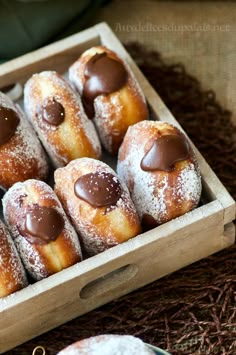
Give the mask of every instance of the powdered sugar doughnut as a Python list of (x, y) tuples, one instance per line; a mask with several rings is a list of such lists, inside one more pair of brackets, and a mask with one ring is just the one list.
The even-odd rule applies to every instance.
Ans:
[(155, 355), (154, 351), (149, 348), (142, 340), (133, 336), (125, 335), (98, 335), (100, 336), (91, 337), (77, 342), (69, 346), (63, 350), (58, 353), (58, 355), (122, 355)]
[(22, 264), (14, 244), (8, 231), (4, 224), (0, 220), (0, 298), (4, 297), (23, 288), (23, 287), (27, 286), (27, 281), (25, 271)]
[(127, 188), (124, 184), (120, 182), (114, 171), (106, 164), (100, 161), (89, 158), (82, 158), (70, 162), (66, 167), (55, 170), (55, 190), (65, 209), (71, 219), (73, 224), (80, 235), (82, 246), (88, 255), (93, 255), (103, 251), (113, 246), (123, 242), (135, 236), (141, 232), (140, 223), (134, 206), (132, 202)]
[(16, 182), (25, 180), (30, 178), (41, 179), (43, 180), (47, 178), (48, 168), (45, 154), (30, 124), (26, 119), (24, 114), (18, 105), (14, 104), (9, 97), (0, 92), (0, 124), (1, 128), (0, 133), (0, 185), (3, 189), (7, 189)]
[(91, 119), (93, 118), (103, 145), (111, 153), (116, 154), (128, 127), (133, 124), (142, 120), (147, 119), (148, 113), (143, 93), (133, 74), (127, 64), (122, 61), (114, 52), (103, 46), (97, 46), (91, 48), (83, 53), (79, 59), (69, 68), (69, 78), (76, 88), (82, 97), (86, 113)]
[(63, 77), (53, 71), (45, 71), (38, 74), (34, 74), (28, 81), (25, 86), (24, 93), (24, 104), (26, 112), (36, 131), (41, 141), (52, 160), (55, 167), (60, 167), (65, 165), (70, 161), (77, 158), (86, 156), (95, 158), (99, 158), (101, 153), (100, 143), (96, 132), (92, 122), (86, 116), (80, 99)]
[(3, 209), (4, 217), (13, 237), (16, 246), (26, 268), (34, 279), (39, 280), (70, 266), (81, 260), (81, 251), (79, 241), (75, 231), (68, 219), (60, 203), (53, 190), (45, 182), (34, 180), (28, 180), (24, 182), (16, 184), (8, 190), (3, 199)]
[(147, 229), (166, 222), (191, 210), (197, 206), (200, 198), (201, 190), (201, 179), (198, 164), (192, 149), (186, 137), (175, 127), (165, 122), (151, 121), (143, 121), (129, 128), (119, 151), (117, 168), (118, 176), (125, 181), (143, 224)]

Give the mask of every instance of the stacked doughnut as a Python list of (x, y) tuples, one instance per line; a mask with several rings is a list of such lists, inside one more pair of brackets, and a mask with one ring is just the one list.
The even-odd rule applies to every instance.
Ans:
[(57, 73), (52, 71), (45, 71), (38, 74), (34, 74), (28, 81), (25, 86), (24, 95), (24, 106), (28, 117), (36, 131), (55, 168), (66, 165), (71, 160), (85, 156), (99, 159), (101, 153), (101, 149), (100, 142), (92, 122), (87, 117), (84, 111), (80, 97), (76, 93), (65, 79)]
[(0, 221), (0, 299), (8, 295), (21, 289), (27, 285), (27, 280), (25, 271), (15, 246), (9, 233), (5, 225)]
[[(80, 85), (81, 91), (79, 95), (61, 75), (53, 71), (45, 71), (34, 75), (27, 81), (24, 91), (24, 106), (27, 118), (20, 107), (4, 94), (0, 92), (0, 185), (6, 192), (3, 199), (3, 214), (7, 226), (0, 225), (1, 242), (0, 255), (0, 298), (27, 286), (27, 274), (31, 280), (40, 280), (82, 260), (81, 243), (84, 255), (93, 255), (135, 236), (141, 232), (141, 225), (127, 188), (109, 166), (98, 160), (101, 156), (100, 138), (105, 148), (116, 154), (129, 125), (147, 118), (147, 109), (144, 97), (139, 86), (127, 65), (113, 52), (104, 47), (95, 47), (85, 53), (70, 67), (70, 75), (74, 87), (78, 87), (76, 83), (81, 79), (84, 83)], [(52, 166), (59, 169), (55, 174), (57, 195), (47, 183), (48, 173)], [(89, 112), (88, 104), (90, 100), (90, 111), (94, 111), (94, 118)], [(69, 220), (64, 209), (69, 215)], [(98, 130), (97, 134), (94, 123)]]
[[(37, 281), (49, 276), (82, 260), (82, 256), (89, 257), (130, 239), (147, 230), (181, 215), (196, 207), (200, 199), (201, 187), (201, 179), (198, 164), (190, 143), (184, 134), (175, 127), (167, 123), (148, 120), (148, 112), (144, 96), (128, 65), (121, 60), (114, 52), (100, 45), (85, 51), (69, 69), (69, 82), (54, 71), (45, 71), (34, 75), (27, 81), (24, 91), (24, 106), (27, 118), (21, 108), (5, 95), (0, 92), (0, 186), (7, 191), (3, 198), (3, 213), (6, 225), (0, 224), (0, 298), (27, 286), (27, 278)], [(100, 160), (102, 152), (101, 146), (111, 154), (118, 154), (117, 173), (108, 165)], [(47, 183), (50, 170), (54, 170), (54, 191)]]
[(83, 53), (80, 57), (69, 69), (69, 78), (81, 96), (83, 101), (85, 110), (89, 118), (93, 119), (102, 143), (106, 150), (113, 154), (117, 154), (120, 145), (129, 126), (143, 120), (148, 119), (148, 112), (144, 96), (141, 89), (128, 65), (121, 60), (114, 52), (103, 46), (97, 46), (91, 48)]
[(141, 232), (141, 227), (137, 213), (127, 188), (125, 184), (121, 182), (116, 173), (105, 163), (91, 158), (83, 158), (70, 162), (66, 167), (55, 170), (55, 190), (65, 209), (77, 231), (80, 236), (82, 247), (85, 254), (89, 256), (94, 255), (131, 238), (135, 236)]
[(201, 178), (200, 171), (197, 160), (190, 143), (185, 135), (176, 127), (165, 122), (151, 121), (144, 121), (134, 125), (129, 128), (121, 146), (119, 152), (117, 167), (118, 174), (128, 187), (133, 201), (136, 207), (144, 229), (150, 229), (186, 213), (197, 207), (200, 199), (201, 191)]
[(31, 126), (20, 107), (12, 102), (13, 101), (4, 94), (0, 92), (0, 174), (0, 187), (4, 190), (6, 190), (16, 182), (32, 178), (45, 180), (47, 178), (48, 170), (48, 165), (45, 154)]
[(56, 195), (50, 186), (41, 181), (31, 179), (14, 184), (3, 197), (3, 210), (4, 218), (10, 231), (19, 254), (28, 273), (34, 280), (39, 280), (72, 265), (81, 260), (82, 258), (79, 240), (75, 231), (68, 219)]

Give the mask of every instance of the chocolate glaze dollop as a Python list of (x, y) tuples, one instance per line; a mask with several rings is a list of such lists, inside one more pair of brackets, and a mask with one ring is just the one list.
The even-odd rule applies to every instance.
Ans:
[(0, 145), (2, 145), (8, 142), (14, 135), (16, 131), (18, 125), (20, 121), (18, 114), (13, 110), (2, 106), (0, 106)]
[(52, 97), (54, 98), (48, 98), (44, 100), (41, 110), (42, 112), (42, 116), (43, 120), (47, 122), (49, 124), (55, 126), (59, 126), (64, 120), (65, 114), (65, 110), (61, 103), (56, 100), (56, 98)]
[(26, 239), (33, 244), (46, 244), (52, 241), (55, 241), (61, 233), (64, 227), (64, 221), (63, 217), (56, 209), (52, 207), (40, 206), (36, 204), (29, 208), (26, 214), (24, 226), (23, 230), (21, 232)]
[(122, 88), (126, 83), (128, 78), (128, 74), (123, 64), (119, 61), (109, 57), (107, 53), (103, 52), (104, 53), (98, 53), (91, 57), (87, 63), (85, 67), (85, 73), (84, 71), (85, 81), (82, 96), (82, 100), (86, 114), (91, 119), (95, 116), (94, 106), (94, 101), (96, 97), (100, 95), (104, 95), (112, 93)]
[(159, 137), (155, 139), (151, 147), (144, 156), (141, 161), (140, 165), (142, 170), (147, 171), (153, 171), (160, 170), (170, 172), (174, 170), (174, 166), (176, 162), (182, 161), (188, 159), (190, 155), (190, 147), (188, 142), (186, 138), (182, 135), (176, 135), (164, 135)]
[(87, 202), (94, 207), (100, 207), (111, 206), (115, 206), (121, 195), (122, 189), (120, 183), (117, 178), (113, 174), (104, 172), (97, 172), (95, 173), (89, 173), (82, 176), (78, 178), (74, 185), (74, 192), (76, 196)]

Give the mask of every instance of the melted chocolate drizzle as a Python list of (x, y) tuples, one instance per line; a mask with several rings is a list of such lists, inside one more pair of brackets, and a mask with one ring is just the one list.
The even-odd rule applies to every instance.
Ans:
[(62, 216), (55, 208), (35, 205), (27, 211), (25, 221), (24, 229), (22, 233), (29, 242), (33, 244), (46, 244), (57, 239), (57, 238), (61, 233), (64, 227), (64, 220)]
[(0, 107), (0, 145), (2, 145), (9, 141), (14, 135), (17, 127), (20, 121), (19, 117), (15, 111), (11, 109), (1, 106)]
[(83, 89), (82, 100), (86, 114), (91, 119), (95, 116), (94, 105), (94, 101), (96, 97), (100, 95), (104, 95), (112, 93), (122, 88), (126, 84), (128, 77), (127, 71), (124, 66), (121, 62), (109, 57), (107, 53), (103, 52), (103, 53), (96, 54), (87, 62), (84, 75), (86, 80)]
[(144, 156), (141, 161), (140, 165), (142, 170), (147, 171), (151, 171), (160, 170), (169, 172), (174, 170), (174, 163), (188, 159), (190, 155), (190, 148), (188, 143), (186, 139), (183, 135), (164, 135), (154, 140), (153, 144), (148, 152)]
[(64, 121), (65, 113), (64, 107), (54, 98), (47, 98), (44, 102), (42, 106), (42, 116), (43, 120), (47, 122), (49, 124), (54, 126), (58, 126), (59, 125)]
[(75, 195), (83, 200), (87, 202), (94, 207), (99, 207), (112, 206), (116, 204), (120, 197), (122, 192), (121, 186), (117, 178), (112, 174), (103, 172), (101, 173), (92, 173), (86, 174), (82, 176), (75, 182), (74, 189)]

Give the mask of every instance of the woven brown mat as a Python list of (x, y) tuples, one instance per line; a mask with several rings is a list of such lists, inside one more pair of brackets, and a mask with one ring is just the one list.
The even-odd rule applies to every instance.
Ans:
[[(31, 354), (34, 347), (38, 345), (44, 346), (48, 355), (53, 355), (66, 346), (79, 339), (105, 333), (129, 334), (137, 336), (147, 342), (167, 350), (174, 355), (236, 355), (236, 244), (226, 250), (187, 267), (126, 296), (112, 302), (53, 330), (18, 347), (5, 354)], [(212, 91), (203, 91), (197, 79), (189, 75), (181, 64), (167, 65), (162, 59), (159, 53), (151, 52), (137, 44), (128, 44), (127, 48), (153, 86), (157, 91), (209, 163), (231, 194), (236, 198), (236, 129), (231, 122), (231, 112), (221, 107)]]

